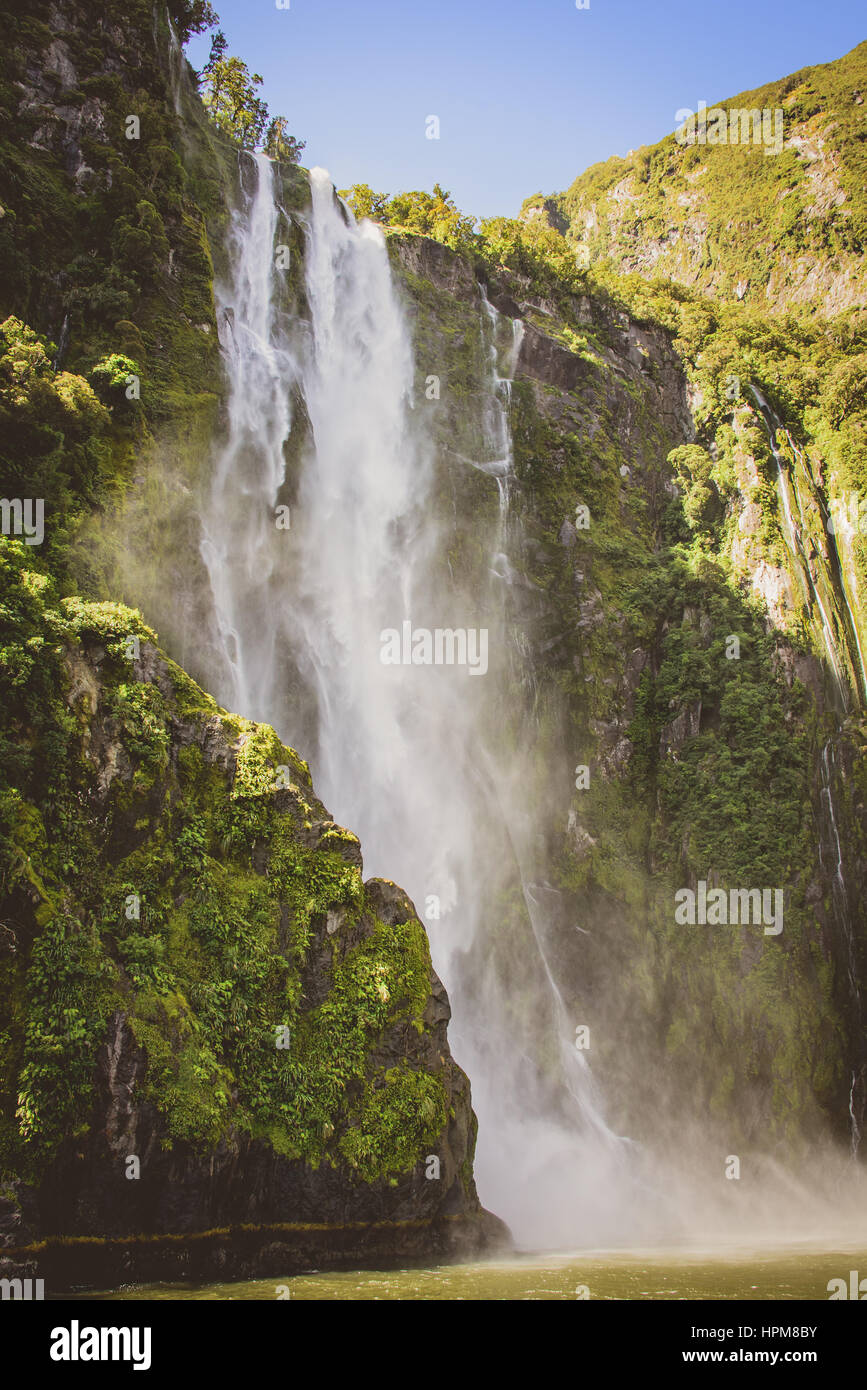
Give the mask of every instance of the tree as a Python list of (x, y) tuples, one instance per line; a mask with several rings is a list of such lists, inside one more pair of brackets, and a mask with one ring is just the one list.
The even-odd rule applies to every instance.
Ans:
[(387, 205), (388, 222), (393, 226), (399, 226), (432, 237), (455, 249), (466, 249), (472, 246), (475, 240), (475, 219), (461, 214), (448, 192), (436, 183), (432, 194), (417, 190), (396, 194)]
[(284, 162), (295, 164), (299, 162), (301, 153), (305, 147), (306, 142), (298, 140), (287, 133), (288, 122), (284, 117), (278, 116), (271, 119), (265, 135), (264, 150), (267, 155), (273, 159)]
[(378, 221), (388, 221), (388, 195), (374, 192), (368, 184), (356, 184), (347, 189), (340, 190), (340, 195), (349, 205), (357, 219), (368, 218)]
[(255, 87), (262, 84), (263, 78), (258, 74), (250, 74), (248, 67), (239, 57), (226, 57), (227, 41), (222, 31), (217, 31), (212, 41), (209, 59), (202, 72), (203, 101), (215, 126), (226, 136), (244, 148), (253, 149), (260, 143), (268, 117), (268, 106), (262, 99), (256, 96)]
[(682, 492), (684, 516), (691, 532), (708, 531), (720, 512), (720, 501), (713, 477), (713, 459), (703, 447), (694, 444), (677, 447), (668, 454), (668, 461), (675, 473)]
[(224, 60), (228, 45), (226, 37), (222, 30), (217, 30), (211, 40), (211, 47), (208, 61), (204, 69), (204, 73), (208, 73), (212, 71), (219, 61)]
[(208, 0), (171, 0), (168, 7), (170, 17), (181, 45), (185, 44), (193, 33), (200, 33), (219, 23), (219, 18)]

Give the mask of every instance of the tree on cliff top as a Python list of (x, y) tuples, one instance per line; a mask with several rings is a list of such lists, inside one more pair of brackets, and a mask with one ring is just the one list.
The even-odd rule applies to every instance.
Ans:
[(209, 0), (169, 0), (168, 8), (170, 17), (181, 44), (185, 44), (193, 33), (200, 33), (216, 25), (220, 21)]
[(357, 184), (341, 192), (357, 218), (367, 217), (431, 237), (455, 249), (467, 249), (473, 246), (475, 219), (461, 214), (450, 194), (438, 184), (434, 185), (433, 193), (416, 190), (399, 193), (390, 198), (385, 194), (375, 192), (366, 184)]
[(287, 133), (288, 123), (284, 117), (277, 116), (271, 119), (265, 134), (264, 149), (265, 153), (273, 159), (289, 163), (298, 163), (306, 142), (298, 140)]
[(212, 41), (209, 59), (202, 72), (203, 101), (213, 122), (220, 131), (244, 148), (253, 149), (260, 143), (268, 117), (268, 105), (256, 95), (255, 88), (264, 81), (260, 74), (250, 74), (248, 66), (239, 57), (226, 57), (227, 41), (223, 32), (218, 30)]
[(254, 149), (264, 142), (263, 148), (271, 158), (288, 163), (298, 163), (305, 144), (288, 133), (288, 122), (283, 116), (275, 116), (268, 121), (269, 112), (266, 102), (256, 95), (255, 88), (263, 83), (261, 75), (249, 72), (248, 66), (240, 58), (227, 56), (227, 39), (219, 29), (212, 39), (210, 55), (200, 77), (204, 104), (212, 121), (221, 132), (243, 148)]

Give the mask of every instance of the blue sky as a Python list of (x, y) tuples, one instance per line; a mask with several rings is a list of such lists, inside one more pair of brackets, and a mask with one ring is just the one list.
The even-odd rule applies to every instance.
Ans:
[[(573, 0), (292, 0), (286, 10), (267, 0), (214, 0), (230, 49), (264, 77), (262, 92), (273, 113), (288, 116), (290, 132), (307, 141), (302, 163), (327, 167), (339, 188), (362, 181), (383, 192), (432, 187), (437, 181), (451, 191), (462, 211), (482, 216), (516, 214), (525, 195), (563, 190), (589, 164), (657, 140), (674, 128), (676, 110), (732, 96), (807, 66), (839, 57), (867, 36), (864, 7), (855, 0), (596, 0), (580, 11)], [(195, 68), (206, 62), (210, 39), (195, 35), (186, 51)], [(432, 114), (440, 119), (440, 139), (425, 138), (425, 120)]]

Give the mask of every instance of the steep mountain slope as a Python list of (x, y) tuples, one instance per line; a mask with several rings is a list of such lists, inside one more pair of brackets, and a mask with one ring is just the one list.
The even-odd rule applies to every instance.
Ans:
[[(761, 311), (785, 312), (803, 304), (826, 316), (867, 303), (864, 257), (867, 229), (864, 195), (867, 180), (867, 46), (865, 42), (837, 61), (810, 68), (722, 102), (716, 108), (709, 97), (704, 140), (697, 121), (685, 131), (588, 169), (564, 192), (543, 200), (539, 195), (524, 201), (522, 217), (545, 217), (565, 233), (587, 264), (604, 263), (619, 272), (665, 277), (724, 301), (739, 299)], [(734, 144), (730, 121), (717, 125), (714, 111), (768, 112), (760, 139), (755, 137), (751, 118), (746, 143), (738, 119)], [(701, 94), (685, 94), (687, 108), (697, 113)]]

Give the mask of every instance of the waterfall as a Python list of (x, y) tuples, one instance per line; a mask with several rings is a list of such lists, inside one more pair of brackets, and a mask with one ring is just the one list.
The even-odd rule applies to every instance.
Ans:
[(67, 350), (69, 339), (69, 315), (67, 311), (64, 315), (58, 340), (57, 349), (56, 353), (52, 362), (52, 371), (57, 372), (60, 368)]
[(274, 241), (278, 218), (271, 162), (257, 155), (252, 189), (242, 163), (242, 207), (233, 216), (230, 232), (230, 281), (215, 284), (216, 308), (229, 385), (227, 441), (216, 459), (210, 497), (202, 519), (202, 556), (210, 576), (216, 625), (219, 667), (211, 676), (223, 702), (249, 717), (266, 719), (275, 710), (276, 650), (280, 624), (268, 622), (272, 576), (279, 563), (274, 510), (284, 471), (283, 447), (291, 427), (288, 387), (297, 372), (276, 302)]
[[(468, 591), (451, 582), (435, 499), (436, 459), (422, 403), (413, 399), (414, 351), (381, 231), (368, 221), (359, 225), (335, 196), (328, 173), (313, 169), (304, 272), (308, 317), (285, 316), (275, 244), (280, 216), (271, 163), (262, 155), (242, 161), (243, 200), (231, 228), (230, 276), (217, 290), (221, 339), (229, 381), (227, 434), (216, 458), (203, 522), (202, 556), (210, 575), (215, 621), (212, 685), (219, 700), (272, 724), (309, 759), (318, 791), (334, 816), (361, 836), (366, 875), (390, 877), (407, 890), (427, 927), (435, 967), (449, 990), (454, 1012), (450, 1033), (453, 1054), (470, 1075), (480, 1130), (475, 1169), (481, 1199), (507, 1221), (524, 1244), (555, 1245), (618, 1238), (638, 1228), (638, 1192), (627, 1146), (608, 1128), (589, 1066), (572, 1044), (574, 1031), (543, 948), (544, 893), (521, 866), (533, 828), (519, 812), (521, 758), (504, 752), (500, 716), (510, 690), (502, 579), (512, 454), (508, 415), (510, 381), (520, 344), (521, 324), (498, 325), (496, 311), (481, 297), (490, 343), (490, 379), (481, 422), (486, 458), (468, 462), (495, 477), (500, 500), (488, 539), (492, 559), (486, 581)], [(384, 635), (424, 629), (488, 633), (491, 667), (476, 678), (465, 664), (383, 663)], [(300, 467), (289, 530), (275, 526), (287, 450), (298, 430)], [(516, 884), (526, 923), (507, 935), (500, 908), (510, 884)], [(511, 340), (499, 375), (498, 326)], [(303, 401), (303, 420), (293, 418), (289, 400)]]
[(510, 340), (505, 362), (506, 376), (499, 375), (499, 353), (497, 340), (501, 317), (488, 298), (484, 287), (480, 282), (478, 286), (484, 317), (481, 327), (483, 342), (488, 360), (491, 388), (482, 406), (480, 421), (483, 457), (471, 458), (454, 450), (449, 450), (450, 455), (463, 465), (472, 467), (495, 478), (497, 484), (501, 518), (508, 513), (513, 460), (512, 443), (508, 412), (511, 401), (512, 380), (524, 333), (524, 325), (520, 319), (510, 320)]
[[(172, 98), (176, 115), (182, 116), (181, 87), (186, 77), (186, 59), (167, 6), (165, 12), (165, 18), (168, 30), (168, 51), (170, 83)], [(156, 27), (156, 8), (154, 14), (154, 24)]]
[[(838, 694), (844, 709), (849, 703), (844, 676), (837, 656), (837, 641), (816, 583), (813, 578), (801, 538), (802, 528), (795, 525), (789, 499), (787, 478), (781, 453), (776, 441), (777, 433), (784, 434), (797, 460), (800, 456), (799, 450), (759, 390), (751, 383), (749, 389), (757, 404), (767, 431), (771, 449), (777, 468), (778, 484), (785, 520), (784, 534), (791, 555), (797, 566), (802, 582), (806, 579), (805, 595), (809, 605), (814, 602), (819, 612), (824, 645), (833, 673)], [(837, 588), (845, 610), (858, 662), (854, 692), (857, 699), (860, 694), (867, 700), (867, 672), (857, 624), (848, 597), (844, 567), (840, 559), (833, 533), (829, 528), (827, 512), (818, 499), (830, 553), (836, 568)], [(804, 521), (796, 480), (794, 490), (802, 526)], [(862, 686), (859, 693), (857, 675), (860, 674)]]
[(765, 424), (771, 449), (777, 468), (779, 494), (781, 499), (785, 520), (784, 532), (788, 548), (801, 576), (806, 578), (809, 599), (818, 608), (825, 649), (833, 674), (838, 695), (844, 708), (847, 702), (846, 684), (837, 654), (837, 645), (828, 615), (813, 577), (804, 551), (800, 529), (795, 527), (789, 499), (787, 478), (781, 454), (776, 442), (776, 433), (781, 426), (764, 397), (752, 383), (748, 388), (756, 401)]
[(511, 400), (511, 386), (524, 332), (523, 322), (519, 319), (511, 320), (511, 338), (506, 365), (506, 376), (500, 376), (497, 337), (500, 316), (488, 298), (484, 286), (480, 284), (479, 288), (484, 313), (490, 327), (489, 362), (493, 390), (484, 410), (483, 427), (491, 456), (490, 461), (474, 465), (493, 474), (497, 481), (501, 511), (504, 515), (508, 511), (510, 496), (509, 488), (513, 463), (512, 444), (508, 410)]
[(847, 948), (847, 972), (853, 998), (860, 1004), (860, 995), (855, 958), (854, 938), (848, 904), (848, 897), (843, 869), (842, 852), (832, 789), (832, 767), (834, 763), (833, 741), (828, 740), (823, 747), (821, 762), (822, 768), (822, 797), (827, 809), (833, 860), (832, 891), (839, 918), (843, 922)]

